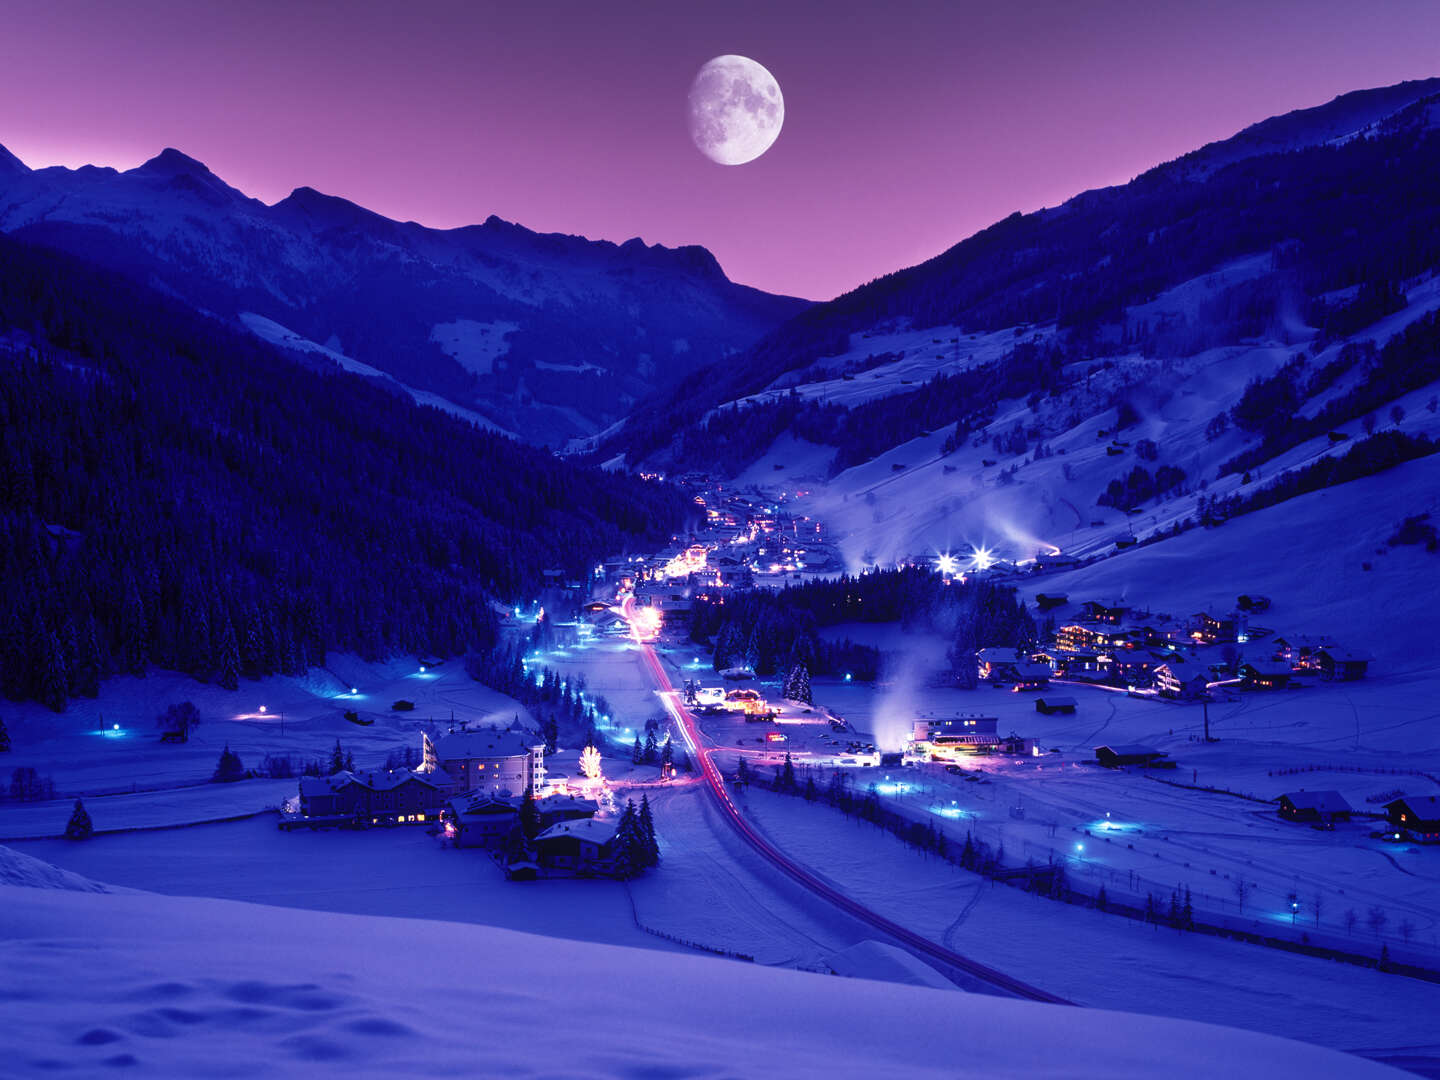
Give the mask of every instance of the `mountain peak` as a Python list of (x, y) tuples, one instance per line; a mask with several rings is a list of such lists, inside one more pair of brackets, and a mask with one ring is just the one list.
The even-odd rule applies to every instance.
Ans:
[(159, 154), (145, 162), (133, 171), (143, 175), (169, 176), (188, 175), (206, 177), (213, 175), (204, 164), (173, 148), (166, 148)]
[(0, 146), (0, 176), (8, 176), (23, 175), (32, 171), (23, 162), (3, 146)]

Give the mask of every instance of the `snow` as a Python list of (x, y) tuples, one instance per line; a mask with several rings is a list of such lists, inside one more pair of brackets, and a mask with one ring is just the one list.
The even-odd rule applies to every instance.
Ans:
[(377, 368), (352, 358), (337, 349), (309, 340), (269, 318), (252, 312), (242, 312), (238, 318), (253, 333), (264, 340), (291, 350), (325, 357), (346, 371), (368, 377), (381, 379), (401, 389), (418, 404), (434, 407), (482, 428), (512, 437), (513, 433), (495, 423), (476, 411), (463, 407), (436, 393), (412, 388)]
[[(226, 901), (17, 888), (0, 886), (7, 1001), (0, 1051), (15, 1076), (129, 1065), (157, 1078), (411, 1075), (421, 1059), (428, 1074), (596, 1077), (708, 1075), (867, 1076), (1209, 1076), (1238, 1069), (1278, 1077), (1398, 1076), (1381, 1066), (1301, 1043), (1182, 1021), (1101, 1013), (861, 980), (766, 969), (748, 964), (571, 942), (472, 925), (291, 911)], [(917, 1021), (964, 1000), (964, 1053), (957, 1053), (952, 1029)], [(78, 955), (83, 955), (84, 979), (75, 978)]]
[[(7, 704), (5, 719), (14, 746), (3, 762), (6, 771), (26, 765), (53, 779), (59, 796), (114, 794), (160, 790), (154, 799), (125, 800), (127, 824), (179, 823), (190, 813), (194, 820), (213, 820), (276, 803), (267, 781), (254, 780), (233, 784), (207, 784), (223, 747), (230, 746), (248, 768), (259, 768), (265, 755), (287, 755), (298, 761), (328, 757), (338, 738), (362, 768), (379, 768), (391, 752), (407, 746), (419, 751), (421, 729), (428, 725), (442, 731), (451, 722), (507, 726), (517, 717), (533, 730), (535, 722), (521, 704), (468, 678), (459, 659), (422, 673), (413, 658), (371, 663), (343, 654), (330, 654), (325, 665), (299, 677), (276, 676), (242, 682), (235, 692), (176, 673), (156, 670), (144, 678), (118, 677), (105, 681), (98, 699), (72, 699), (66, 712), (58, 715), (34, 702)], [(170, 704), (193, 701), (202, 721), (184, 744), (161, 743), (156, 719)], [(0, 803), (0, 836), (31, 835), (28, 825), (11, 825), (13, 820), (52, 813), (15, 803)], [(115, 802), (95, 805), (96, 828), (107, 828), (103, 814)], [(390, 706), (401, 698), (415, 703), (413, 712), (396, 712)], [(368, 726), (348, 722), (343, 713), (353, 710)]]
[(1150, 927), (1135, 921), (1063, 904), (990, 882), (950, 864), (920, 856), (889, 835), (822, 805), (751, 788), (744, 798), (747, 813), (763, 827), (769, 839), (810, 866), (822, 867), (826, 878), (883, 915), (901, 921), (969, 957), (1089, 1007), (1165, 1013), (1256, 1030), (1285, 1033), (1331, 1047), (1389, 1053), (1433, 1039), (1416, 1022), (1440, 1005), (1440, 988), (1434, 984), (1318, 960), (1243, 943)]
[(437, 324), (431, 330), (430, 339), (468, 371), (478, 375), (491, 375), (495, 361), (509, 351), (508, 335), (519, 329), (519, 324), (501, 320), (486, 322), (469, 319), (457, 319), (452, 322)]

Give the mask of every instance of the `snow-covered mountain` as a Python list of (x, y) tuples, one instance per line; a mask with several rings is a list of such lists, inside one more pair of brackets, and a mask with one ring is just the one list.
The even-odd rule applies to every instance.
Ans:
[(1433, 507), (1386, 498), (1382, 470), (1402, 460), (1430, 470), (1440, 428), (1440, 211), (1432, 181), (1440, 162), (1440, 79), (1345, 95), (1326, 105), (1266, 121), (1111, 189), (1082, 193), (1059, 207), (1005, 219), (936, 257), (801, 313), (741, 356), (645, 404), (600, 453), (664, 467), (704, 468), (807, 489), (839, 531), (851, 567), (982, 542), (1017, 560), (1056, 548), (1085, 558), (1256, 510), (1293, 495), (1352, 479), (1375, 489), (1369, 501), (1389, 527)]
[(24, 240), (61, 248), (132, 275), (312, 358), (391, 377), (422, 401), (476, 414), (533, 442), (550, 442), (594, 433), (622, 416), (635, 400), (672, 384), (688, 371), (732, 355), (806, 304), (731, 283), (709, 251), (700, 247), (665, 248), (633, 239), (620, 245), (570, 236), (538, 234), (493, 216), (481, 225), (443, 231), (393, 220), (304, 186), (271, 207), (229, 186), (200, 163), (171, 148), (125, 173), (99, 167), (31, 169), (0, 147), (0, 230)]

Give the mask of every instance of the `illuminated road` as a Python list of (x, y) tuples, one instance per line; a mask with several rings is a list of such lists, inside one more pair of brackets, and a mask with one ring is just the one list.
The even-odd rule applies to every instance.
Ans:
[[(723, 816), (752, 849), (793, 880), (858, 919), (923, 954), (972, 976), (1011, 995), (1037, 1001), (1059, 1004), (1073, 1003), (954, 952), (886, 918), (831, 887), (773, 846), (753, 829), (734, 803), (722, 775), (712, 759), (712, 750), (703, 746), (695, 719), (682, 703), (651, 643), (636, 634), (635, 638), (667, 707), (680, 729), (692, 756), (699, 762), (706, 789)], [(626, 597), (622, 606), (624, 617), (633, 624), (633, 597)]]

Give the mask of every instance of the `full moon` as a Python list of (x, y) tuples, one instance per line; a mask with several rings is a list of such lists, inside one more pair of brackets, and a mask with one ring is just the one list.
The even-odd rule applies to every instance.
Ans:
[(741, 165), (758, 158), (773, 144), (780, 132), (784, 118), (784, 102), (778, 82), (764, 66), (745, 56), (725, 55), (710, 59), (698, 72), (689, 91), (689, 130), (696, 147), (713, 161), (725, 165)]

